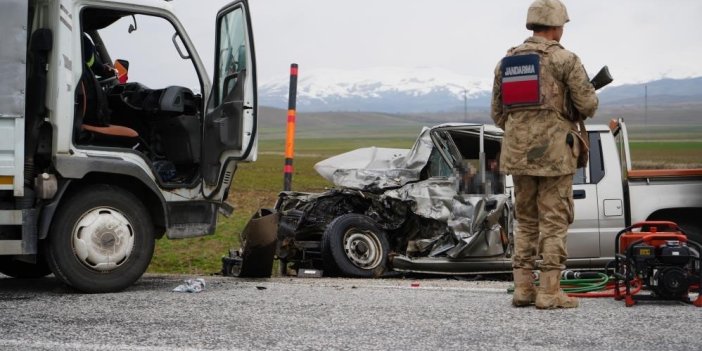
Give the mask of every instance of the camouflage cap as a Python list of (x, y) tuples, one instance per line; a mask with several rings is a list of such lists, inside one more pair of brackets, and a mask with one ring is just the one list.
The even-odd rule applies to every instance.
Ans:
[(569, 21), (568, 13), (564, 4), (558, 0), (535, 0), (529, 7), (527, 15), (527, 21), (526, 25), (527, 29), (532, 30), (534, 25), (538, 25), (554, 27), (558, 27), (562, 26)]

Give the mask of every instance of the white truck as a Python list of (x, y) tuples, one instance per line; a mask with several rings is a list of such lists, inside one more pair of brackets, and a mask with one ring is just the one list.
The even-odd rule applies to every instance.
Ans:
[[(511, 179), (502, 175), (486, 179), (486, 161), (498, 158), (502, 136), (500, 128), (475, 124), (447, 124), (425, 129), (412, 149), (363, 148), (319, 162), (314, 168), (338, 187), (323, 193), (282, 192), (275, 210), (280, 215), (275, 255), (281, 261), (282, 273), (287, 274), (290, 269), (322, 268), (325, 273), (359, 277), (375, 277), (388, 270), (438, 274), (506, 273), (511, 271), (514, 235)], [(568, 234), (568, 259), (566, 264), (569, 269), (603, 269), (614, 257), (616, 233), (634, 223), (646, 220), (666, 220), (676, 222), (694, 241), (702, 242), (702, 169), (674, 170), (632, 170), (626, 126), (623, 121), (614, 120), (608, 125), (591, 125), (587, 127), (590, 142), (589, 165), (576, 171), (573, 187), (575, 217)], [(470, 179), (483, 185), (461, 188), (459, 179), (466, 177), (465, 164), (475, 164), (480, 171)], [(264, 260), (244, 250), (243, 259)], [(488, 191), (487, 179), (491, 179), (493, 189)]]
[[(58, 279), (83, 292), (111, 292), (127, 288), (144, 273), (152, 257), (156, 238), (179, 239), (213, 234), (218, 212), (231, 213), (233, 209), (225, 203), (238, 162), (254, 161), (257, 153), (256, 71), (251, 23), (246, 0), (235, 1), (219, 11), (216, 18), (215, 64), (212, 84), (193, 43), (168, 2), (161, 0), (3, 0), (0, 4), (0, 28), (4, 36), (0, 60), (0, 272), (15, 277), (40, 277), (53, 272)], [(113, 62), (110, 55), (132, 47), (130, 56)], [(115, 73), (99, 75), (100, 69)]]
[(700, 242), (702, 238), (702, 169), (632, 169), (627, 129), (623, 120), (613, 119), (608, 126), (600, 125), (588, 126), (591, 147), (590, 152), (590, 161), (587, 167), (579, 169), (575, 177), (573, 186), (575, 209), (575, 220), (569, 231), (568, 242), (570, 257), (585, 265), (602, 266), (613, 258), (615, 236), (617, 232), (634, 223), (649, 220), (666, 220), (676, 222), (688, 235), (692, 240)]

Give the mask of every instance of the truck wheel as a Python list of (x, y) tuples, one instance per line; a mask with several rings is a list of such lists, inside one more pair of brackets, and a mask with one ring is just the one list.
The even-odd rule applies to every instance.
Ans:
[(78, 290), (89, 293), (117, 292), (126, 288), (139, 279), (149, 265), (154, 249), (154, 230), (149, 213), (141, 201), (128, 191), (107, 185), (96, 185), (83, 190), (64, 201), (55, 215), (47, 245), (47, 260), (56, 277)]
[(7, 256), (2, 256), (0, 259), (0, 273), (4, 274), (11, 277), (21, 279), (31, 279), (42, 278), (52, 273), (44, 259), (38, 258), (37, 263), (31, 263), (15, 260), (11, 257)]
[(385, 232), (378, 228), (374, 221), (366, 216), (358, 214), (346, 214), (336, 218), (329, 224), (322, 237), (322, 254), (326, 271), (332, 270), (344, 276), (357, 277), (372, 277), (381, 275), (387, 265), (389, 245)]

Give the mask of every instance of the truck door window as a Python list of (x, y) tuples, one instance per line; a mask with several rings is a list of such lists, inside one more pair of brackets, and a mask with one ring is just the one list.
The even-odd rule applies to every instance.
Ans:
[(218, 58), (218, 77), (216, 77), (216, 83), (214, 101), (215, 105), (212, 107), (217, 107), (232, 90), (236, 85), (238, 79), (244, 77), (241, 73), (247, 69), (246, 54), (247, 54), (246, 41), (246, 31), (244, 14), (241, 8), (232, 11), (223, 17), (220, 28), (220, 36), (217, 50)]
[(599, 183), (599, 181), (603, 179), (605, 174), (602, 151), (600, 133), (598, 132), (589, 132), (590, 150), (590, 156), (589, 154), (590, 162), (590, 182), (594, 184)]
[(599, 132), (591, 132), (589, 135), (590, 148), (589, 153), (589, 163), (587, 167), (577, 168), (573, 178), (573, 185), (584, 184), (597, 184), (604, 176), (604, 167), (602, 154), (602, 150), (600, 142), (600, 136)]
[[(164, 18), (145, 15), (136, 15), (134, 20), (131, 16), (125, 16), (109, 26), (98, 31), (112, 60), (121, 59), (129, 61), (129, 82), (137, 82), (153, 89), (171, 86), (180, 86), (188, 88), (197, 94), (202, 92), (199, 78), (191, 60), (182, 59), (172, 39), (176, 30), (174, 26)], [(130, 32), (130, 28), (134, 28), (135, 20), (138, 25), (137, 29)]]

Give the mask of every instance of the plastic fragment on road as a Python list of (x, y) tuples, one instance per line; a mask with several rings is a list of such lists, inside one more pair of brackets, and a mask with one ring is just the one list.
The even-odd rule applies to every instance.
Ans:
[(184, 281), (184, 284), (182, 284), (173, 289), (174, 292), (179, 292), (198, 293), (205, 289), (206, 284), (204, 278), (197, 278), (195, 279), (188, 279)]
[(297, 277), (300, 278), (320, 278), (324, 275), (322, 270), (312, 269), (298, 269), (297, 273)]

